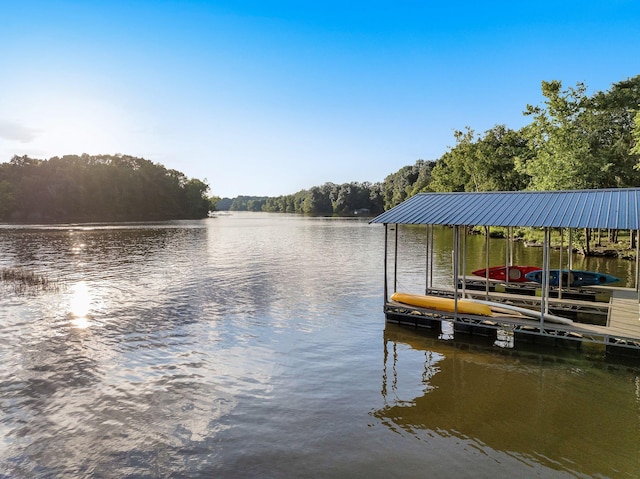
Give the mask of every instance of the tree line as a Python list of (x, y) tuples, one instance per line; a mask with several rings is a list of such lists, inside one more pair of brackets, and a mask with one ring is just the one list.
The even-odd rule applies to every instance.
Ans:
[(0, 221), (55, 222), (163, 220), (172, 219), (193, 219), (206, 217), (211, 207), (206, 194), (210, 187), (201, 180), (188, 178), (182, 173), (144, 159), (126, 155), (102, 155), (92, 156), (85, 154), (53, 157), (48, 160), (36, 159), (25, 156), (15, 156), (7, 163), (0, 164)]
[(16, 155), (10, 162), (0, 164), (0, 221), (123, 221), (204, 218), (211, 209), (240, 210), (329, 215), (379, 214), (419, 192), (545, 190), (640, 186), (640, 75), (611, 85), (610, 90), (589, 95), (583, 83), (564, 89), (560, 81), (542, 82), (543, 101), (539, 106), (526, 105), (524, 113), (532, 121), (517, 131), (500, 124), (479, 135), (469, 127), (454, 132), (455, 144), (438, 159), (426, 161), (421, 159), (390, 174), (381, 182), (328, 183), (278, 197), (239, 196), (233, 199), (206, 198), (209, 186), (201, 180), (188, 178), (182, 173), (144, 159), (126, 155), (67, 155), (44, 160)]
[(468, 127), (454, 132), (455, 144), (437, 160), (419, 160), (413, 165), (404, 166), (378, 183), (348, 183), (340, 185), (329, 183), (279, 197), (240, 197), (235, 200), (225, 199), (217, 205), (218, 209), (284, 212), (324, 215), (344, 215), (367, 209), (373, 216), (420, 192), (548, 190), (635, 187), (640, 186), (640, 75), (614, 84), (609, 90), (588, 95), (586, 86), (579, 82), (575, 87), (563, 88), (561, 81), (543, 81), (541, 89), (544, 100), (539, 106), (527, 105), (523, 113), (532, 121), (517, 131), (500, 124), (481, 134)]

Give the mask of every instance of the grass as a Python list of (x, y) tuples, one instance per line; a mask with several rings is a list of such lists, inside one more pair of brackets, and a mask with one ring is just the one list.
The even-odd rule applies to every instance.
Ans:
[(59, 292), (61, 288), (60, 282), (56, 280), (52, 281), (46, 275), (37, 273), (33, 271), (21, 268), (4, 268), (0, 270), (0, 281), (7, 287), (12, 289), (15, 294), (34, 294), (38, 292)]

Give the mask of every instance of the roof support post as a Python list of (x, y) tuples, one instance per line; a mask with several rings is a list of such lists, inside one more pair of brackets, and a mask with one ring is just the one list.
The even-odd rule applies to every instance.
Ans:
[(429, 260), (430, 252), (429, 229), (429, 225), (425, 225), (425, 294), (429, 294), (429, 282), (430, 284), (429, 275)]
[(467, 234), (467, 230), (466, 226), (462, 226), (462, 272), (461, 270), (462, 278), (462, 289), (463, 287), (462, 295), (463, 299), (466, 295), (466, 252)]
[(383, 268), (384, 272), (384, 304), (386, 305), (388, 301), (388, 265), (387, 267), (388, 259), (388, 224), (384, 223), (384, 264)]
[(454, 228), (454, 249), (453, 253), (454, 258), (453, 265), (454, 287), (454, 321), (458, 316), (458, 291), (459, 259), (459, 226), (455, 225)]
[(509, 247), (509, 265), (513, 267), (513, 256), (514, 246), (513, 233), (513, 229), (512, 227), (508, 227)]
[(429, 271), (429, 282), (428, 284), (429, 290), (433, 289), (433, 275), (434, 253), (434, 225), (428, 225), (431, 248), (430, 252)]
[(510, 279), (510, 266), (513, 266), (510, 262), (510, 228), (511, 227), (507, 228), (507, 232), (505, 244), (505, 280), (507, 287)]
[(393, 289), (395, 293), (397, 290), (397, 279), (398, 251), (398, 230), (399, 226), (396, 222), (395, 227), (395, 235), (394, 256), (394, 287)]
[[(635, 283), (636, 291), (640, 293), (640, 229), (636, 231), (636, 264), (635, 279)], [(639, 293), (638, 298), (640, 304), (640, 295)]]
[(485, 279), (486, 277), (485, 286), (485, 299), (488, 300), (489, 298), (489, 240), (489, 227), (485, 225), (485, 269)]
[[(563, 259), (562, 254), (564, 246), (563, 241), (563, 229), (559, 228), (560, 235), (560, 239), (559, 260), (559, 282), (558, 295), (558, 299), (562, 299), (562, 281)], [(567, 282), (570, 283), (570, 273), (567, 277)], [(569, 284), (566, 285), (569, 286)]]
[(544, 327), (544, 315), (548, 313), (548, 302), (550, 267), (550, 258), (549, 251), (550, 235), (549, 228), (545, 226), (544, 231), (543, 256), (543, 276), (541, 296), (541, 328)]
[(571, 270), (573, 266), (573, 240), (572, 235), (573, 231), (572, 228), (569, 228), (568, 239), (568, 246), (567, 250), (568, 256), (568, 276), (572, 275), (571, 274)]

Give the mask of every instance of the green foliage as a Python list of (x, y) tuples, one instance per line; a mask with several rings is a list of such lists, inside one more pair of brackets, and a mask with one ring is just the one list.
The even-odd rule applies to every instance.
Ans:
[(634, 122), (634, 128), (632, 134), (633, 145), (631, 151), (632, 154), (638, 155), (638, 162), (635, 166), (636, 169), (640, 169), (640, 109), (635, 113)]
[(426, 162), (423, 160), (418, 160), (414, 165), (403, 167), (395, 173), (388, 175), (385, 179), (381, 186), (384, 210), (386, 210), (400, 203), (412, 195), (425, 190), (431, 181), (432, 171), (434, 167), (434, 162)]
[(15, 157), (8, 163), (0, 164), (0, 219), (4, 221), (47, 221), (58, 222), (81, 221), (130, 221), (199, 218), (206, 217), (210, 206), (206, 193), (209, 188), (205, 182), (195, 179), (189, 179), (176, 170), (168, 170), (163, 166), (144, 159), (123, 155), (90, 155), (54, 157), (48, 160), (33, 159), (26, 156)]
[(264, 205), (268, 197), (246, 196), (239, 196), (231, 200), (226, 198), (218, 202), (216, 206), (218, 210), (245, 211), (262, 211)]
[(221, 198), (217, 196), (210, 196), (208, 199), (209, 207), (208, 205), (208, 210), (212, 212), (217, 210), (217, 206), (218, 204), (221, 200)]
[(433, 170), (429, 190), (434, 191), (510, 191), (523, 189), (528, 180), (527, 176), (516, 170), (515, 166), (517, 162), (527, 160), (532, 154), (522, 133), (518, 131), (511, 130), (502, 125), (498, 125), (486, 132), (484, 136), (476, 138), (474, 131), (468, 127), (464, 131), (456, 131), (454, 135), (456, 139), (456, 145), (439, 160)]
[(315, 186), (307, 190), (302, 190), (292, 195), (266, 198), (262, 211), (272, 212), (299, 213), (310, 215), (329, 216), (337, 215), (346, 216), (358, 214), (364, 211), (370, 214), (377, 214), (382, 212), (382, 204), (381, 189), (379, 184), (351, 182), (340, 185), (332, 183), (326, 183), (320, 186)]
[(563, 91), (561, 81), (542, 82), (542, 92), (546, 99), (544, 107), (528, 105), (525, 114), (533, 117), (533, 122), (524, 129), (531, 147), (535, 152), (535, 156), (519, 167), (532, 177), (530, 185), (533, 189), (549, 190), (639, 186), (640, 178), (634, 168), (639, 156), (632, 149), (633, 111), (640, 102), (640, 76), (615, 84), (610, 91), (597, 93), (591, 97), (586, 96), (586, 87), (580, 83)]

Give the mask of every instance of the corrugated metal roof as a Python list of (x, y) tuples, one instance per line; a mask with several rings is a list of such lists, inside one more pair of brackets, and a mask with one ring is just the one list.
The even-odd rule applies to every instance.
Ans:
[(640, 228), (640, 188), (551, 191), (489, 192), (420, 193), (373, 219), (370, 223), (488, 226), (556, 227), (578, 228), (629, 229), (635, 230)]

